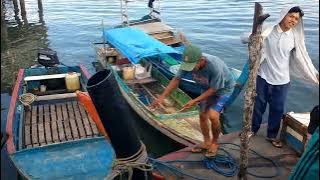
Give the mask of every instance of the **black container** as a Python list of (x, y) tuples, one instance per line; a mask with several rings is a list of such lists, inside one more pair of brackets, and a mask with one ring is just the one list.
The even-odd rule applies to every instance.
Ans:
[(132, 156), (138, 152), (142, 145), (133, 127), (133, 121), (128, 104), (122, 96), (117, 82), (112, 71), (106, 69), (98, 72), (89, 79), (87, 85), (87, 90), (94, 104), (102, 122), (105, 129), (110, 139), (112, 145), (115, 151), (117, 158), (127, 158)]

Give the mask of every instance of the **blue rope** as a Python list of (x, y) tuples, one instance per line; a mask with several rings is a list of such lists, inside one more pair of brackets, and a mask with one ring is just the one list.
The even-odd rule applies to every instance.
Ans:
[[(190, 177), (197, 180), (206, 180), (206, 178), (197, 177), (191, 174), (187, 173), (181, 169), (174, 166), (170, 163), (202, 163), (209, 169), (211, 169), (222, 175), (227, 177), (231, 177), (235, 176), (238, 172), (239, 171), (239, 167), (236, 161), (228, 151), (222, 148), (218, 148), (225, 154), (217, 154), (215, 157), (211, 158), (206, 158), (203, 160), (198, 160), (194, 161), (190, 160), (182, 160), (164, 161), (160, 161), (149, 157), (149, 159), (154, 166), (155, 169), (157, 169), (157, 165), (160, 165), (165, 167), (171, 171), (173, 173), (177, 175), (181, 175)], [(271, 159), (264, 156), (251, 149), (249, 149), (251, 153), (252, 153), (266, 160), (271, 162), (276, 169), (276, 173), (273, 175), (258, 175), (248, 171), (247, 173), (255, 177), (262, 178), (273, 178), (280, 175), (282, 173), (281, 172), (278, 165)], [(232, 143), (218, 143), (221, 145), (231, 145), (236, 146), (240, 148), (240, 146), (236, 144)]]

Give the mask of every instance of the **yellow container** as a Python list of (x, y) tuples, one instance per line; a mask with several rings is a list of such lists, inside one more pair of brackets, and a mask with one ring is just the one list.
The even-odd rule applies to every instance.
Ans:
[(66, 87), (68, 91), (75, 91), (80, 89), (80, 82), (79, 77), (76, 72), (70, 72), (72, 73), (68, 73), (65, 78)]
[(133, 80), (135, 77), (135, 68), (133, 67), (125, 67), (121, 70), (123, 70), (123, 79), (126, 80)]

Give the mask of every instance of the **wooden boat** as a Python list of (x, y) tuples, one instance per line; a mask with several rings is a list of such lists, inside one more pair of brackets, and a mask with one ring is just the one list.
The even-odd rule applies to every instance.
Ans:
[[(120, 28), (128, 26), (134, 28), (141, 30), (149, 35), (155, 39), (173, 48), (179, 52), (182, 53), (184, 49), (185, 45), (190, 43), (186, 38), (182, 32), (179, 32), (170, 26), (162, 22), (161, 19), (155, 17), (150, 14), (137, 20), (133, 20), (129, 24), (124, 24), (111, 28)], [(180, 57), (163, 54), (162, 53), (161, 58), (157, 57), (146, 57), (152, 63), (154, 68), (156, 68), (164, 75), (169, 79), (173, 78), (179, 69), (182, 58)], [(201, 89), (192, 78), (192, 74), (188, 73), (182, 77), (179, 87), (185, 92), (192, 97), (198, 97), (201, 93)], [(120, 53), (118, 51), (108, 44), (104, 44), (102, 47), (102, 43), (97, 43), (95, 46), (97, 57), (102, 60), (113, 59), (118, 58), (116, 59), (122, 58)], [(230, 67), (229, 70), (236, 81), (240, 77), (241, 71), (237, 69)], [(235, 91), (232, 96), (230, 103), (230, 105), (238, 95), (241, 89), (235, 87)], [(209, 57), (214, 55), (204, 53), (202, 54)]]
[(80, 82), (80, 86), (79, 90), (85, 91), (85, 84), (90, 75), (82, 65), (69, 67), (59, 65), (55, 67), (38, 67), (23, 69), (19, 69), (18, 76), (13, 91), (6, 124), (6, 132), (8, 136), (6, 147), (9, 156), (20, 175), (27, 179), (103, 179), (111, 170), (112, 161), (115, 157), (114, 152), (111, 146), (102, 135), (100, 135), (97, 128), (84, 108), (76, 99), (76, 93), (65, 84), (65, 77), (71, 72), (76, 73)]
[[(183, 105), (192, 99), (185, 93), (179, 89), (174, 90), (165, 101), (164, 105), (157, 109), (150, 109), (149, 105), (155, 98), (161, 94), (169, 82), (169, 81), (157, 68), (153, 68), (152, 65), (145, 57), (137, 58), (138, 64), (146, 70), (145, 74), (140, 79), (133, 74), (134, 78), (128, 79), (128, 75), (125, 73), (130, 73), (129, 68), (138, 68), (137, 64), (134, 65), (128, 58), (132, 58), (125, 53), (129, 53), (135, 54), (134, 50), (141, 50), (146, 54), (150, 53), (145, 49), (153, 49), (153, 46), (146, 45), (150, 48), (144, 47), (142, 48), (135, 45), (131, 45), (139, 48), (126, 49), (128, 51), (123, 54), (118, 54), (118, 58), (110, 58), (106, 61), (104, 58), (98, 59), (99, 64), (104, 68), (111, 68), (114, 72), (117, 81), (123, 96), (132, 108), (140, 117), (146, 121), (156, 129), (170, 138), (183, 145), (187, 146), (196, 144), (202, 141), (203, 138), (200, 130), (199, 121), (198, 108), (194, 107), (188, 110), (181, 112), (179, 112)], [(115, 31), (127, 31), (138, 34), (131, 34), (132, 36), (141, 35), (138, 39), (145, 38), (144, 43), (150, 41), (156, 44), (160, 49), (164, 48), (169, 51), (173, 49), (157, 41), (141, 31), (128, 28), (116, 28)], [(126, 43), (128, 41), (127, 37), (119, 35), (115, 33), (115, 37), (119, 37), (126, 38)], [(121, 43), (124, 42), (121, 38), (117, 38), (117, 42)], [(120, 48), (116, 50), (120, 52), (125, 49)], [(158, 55), (156, 51), (154, 55)]]

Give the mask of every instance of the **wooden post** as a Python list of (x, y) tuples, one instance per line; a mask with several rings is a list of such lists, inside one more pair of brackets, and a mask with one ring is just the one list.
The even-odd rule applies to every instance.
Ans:
[(24, 25), (27, 25), (28, 23), (27, 16), (26, 16), (25, 1), (24, 0), (20, 0), (21, 15), (24, 22)]
[(19, 17), (19, 8), (17, 0), (13, 0), (14, 12), (14, 16), (16, 21), (19, 26), (21, 26), (21, 21)]
[(43, 16), (43, 9), (42, 0), (38, 0), (38, 7), (39, 17), (39, 21), (40, 23), (44, 23)]
[(5, 21), (5, 9), (3, 2), (4, 4), (3, 0), (1, 0), (1, 51), (7, 49), (8, 41), (8, 36), (7, 25)]
[(249, 142), (250, 138), (248, 136), (251, 130), (251, 124), (256, 93), (256, 79), (261, 57), (262, 42), (262, 38), (261, 34), (262, 26), (264, 20), (269, 17), (269, 14), (262, 15), (262, 7), (259, 3), (255, 3), (255, 9), (253, 23), (252, 33), (249, 38), (249, 42), (248, 46), (249, 52), (249, 78), (248, 87), (246, 92), (244, 108), (244, 116), (242, 128), (242, 132), (240, 138), (241, 143), (240, 144), (240, 170), (238, 176), (239, 179), (247, 179), (248, 154), (249, 148)]

